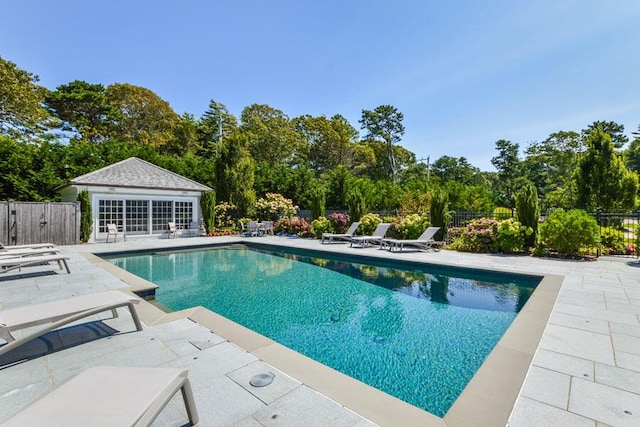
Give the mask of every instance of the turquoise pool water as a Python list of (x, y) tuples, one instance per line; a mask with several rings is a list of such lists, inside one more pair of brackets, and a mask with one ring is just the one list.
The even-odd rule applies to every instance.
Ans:
[(375, 266), (355, 258), (342, 260), (301, 253), (282, 253), (237, 247), (198, 251), (111, 257), (110, 261), (130, 272), (159, 285), (156, 296), (157, 301), (174, 311), (201, 305), (341, 372), (439, 416), (445, 414), (509, 326), (538, 282), (539, 278), (492, 275), (474, 279), (468, 271), (450, 271), (440, 268), (415, 267), (396, 269), (390, 262)]

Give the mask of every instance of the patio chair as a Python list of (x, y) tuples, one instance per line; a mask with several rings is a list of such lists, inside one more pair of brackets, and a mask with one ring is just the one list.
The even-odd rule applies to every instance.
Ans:
[(188, 376), (188, 370), (178, 368), (123, 367), (93, 367), (85, 370), (26, 408), (7, 421), (3, 427), (26, 426), (73, 427), (88, 426), (96, 427), (119, 426), (150, 426), (177, 392), (181, 391), (190, 426), (196, 425), (199, 420)]
[(262, 229), (265, 235), (274, 235), (274, 222), (272, 221), (264, 221), (262, 224)]
[(25, 267), (47, 264), (56, 261), (61, 271), (64, 267), (69, 274), (70, 270), (67, 262), (70, 258), (61, 254), (50, 254), (34, 255), (36, 254), (28, 256), (13, 256), (4, 258), (0, 257), (0, 274)]
[(433, 240), (433, 236), (440, 230), (440, 227), (429, 227), (416, 239), (383, 239), (381, 245), (380, 249), (385, 248), (383, 247), (389, 245), (389, 251), (391, 251), (395, 248), (401, 252), (405, 245), (419, 248), (420, 249), (436, 249), (445, 243)]
[(168, 234), (168, 238), (176, 237), (177, 233), (177, 229), (175, 223), (176, 222), (168, 222), (167, 230)]
[(391, 224), (389, 223), (380, 223), (376, 228), (373, 234), (369, 236), (355, 236), (350, 239), (350, 247), (353, 247), (354, 243), (363, 247), (367, 246), (372, 243), (378, 243), (380, 244), (386, 233)]
[[(80, 296), (38, 304), (19, 307), (0, 312), (0, 337), (8, 343), (0, 347), (0, 355), (4, 354), (15, 348), (58, 328), (86, 317), (107, 311), (111, 311), (114, 318), (118, 316), (116, 309), (122, 307), (128, 307), (137, 330), (141, 332), (142, 326), (134, 306), (140, 299), (118, 291), (108, 291), (104, 292)], [(40, 325), (47, 325), (30, 332), (16, 339), (12, 334), (12, 332)]]
[(330, 243), (332, 243), (334, 239), (342, 240), (344, 241), (348, 241), (354, 236), (357, 229), (361, 222), (353, 222), (349, 228), (346, 233), (323, 233), (321, 237), (321, 243), (324, 244), (326, 239)]
[(242, 224), (242, 227), (243, 235), (247, 237), (252, 236), (258, 236), (259, 234), (259, 226), (257, 221), (250, 221), (250, 222), (246, 224)]
[(201, 232), (200, 222), (198, 221), (191, 221), (188, 230), (187, 229), (188, 236), (192, 236), (196, 237), (200, 236)]
[(108, 223), (110, 224), (107, 224), (107, 232), (106, 243), (110, 242), (109, 241), (109, 237), (113, 235), (113, 242), (115, 243), (117, 239), (118, 231), (117, 225), (112, 223)]

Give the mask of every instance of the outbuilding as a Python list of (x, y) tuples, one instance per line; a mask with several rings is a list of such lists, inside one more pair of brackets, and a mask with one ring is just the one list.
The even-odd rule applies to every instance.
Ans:
[(211, 188), (138, 158), (133, 157), (73, 179), (66, 185), (59, 189), (63, 201), (76, 201), (79, 193), (84, 190), (88, 191), (92, 207), (93, 221), (93, 232), (89, 241), (100, 241), (107, 238), (107, 224), (116, 224), (119, 231), (125, 232), (127, 236), (144, 235), (159, 235), (167, 232), (168, 222), (174, 222), (177, 229), (188, 228), (192, 221), (201, 221), (200, 199), (203, 192), (211, 191)]

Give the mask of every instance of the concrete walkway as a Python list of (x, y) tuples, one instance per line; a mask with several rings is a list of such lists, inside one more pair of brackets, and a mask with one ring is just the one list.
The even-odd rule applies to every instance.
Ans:
[[(265, 425), (354, 426), (379, 425), (408, 425), (402, 418), (384, 418), (385, 406), (366, 410), (330, 399), (316, 391), (319, 387), (310, 387), (302, 369), (299, 375), (288, 375), (265, 361), (268, 357), (237, 345), (202, 325), (208, 322), (193, 322), (201, 313), (174, 313), (165, 315), (149, 304), (140, 310), (146, 330), (136, 333), (128, 316), (82, 324), (47, 337), (21, 349), (24, 354), (45, 354), (27, 361), (0, 369), (0, 423), (86, 367), (99, 365), (178, 366), (189, 369), (202, 426), (252, 426)], [(322, 245), (315, 240), (265, 237), (260, 242), (304, 248), (321, 249), (339, 253), (362, 254), (497, 270), (563, 276), (562, 286), (510, 418), (508, 426), (640, 426), (640, 265), (630, 260), (573, 261), (497, 255), (463, 254), (449, 251), (388, 253), (373, 248), (357, 249), (344, 244)], [(128, 289), (130, 279), (92, 261), (91, 253), (214, 244), (242, 240), (234, 237), (159, 239), (136, 239), (129, 237), (127, 242), (69, 246), (60, 249), (71, 258), (71, 274), (42, 266), (0, 275), (0, 310), (110, 289)], [(179, 426), (186, 422), (180, 398), (174, 400), (153, 425)], [(273, 384), (262, 389), (247, 384), (254, 374), (267, 372), (276, 374)], [(425, 425), (453, 425), (438, 417), (427, 416)], [(86, 342), (81, 345), (52, 352), (69, 342)], [(406, 413), (422, 412), (410, 406)]]

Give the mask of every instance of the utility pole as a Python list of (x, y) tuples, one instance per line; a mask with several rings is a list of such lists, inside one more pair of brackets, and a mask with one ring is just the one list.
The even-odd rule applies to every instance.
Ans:
[(427, 158), (423, 158), (417, 159), (417, 162), (421, 162), (425, 160), (426, 160), (427, 172), (427, 184), (429, 183), (430, 179), (430, 156), (427, 156)]

